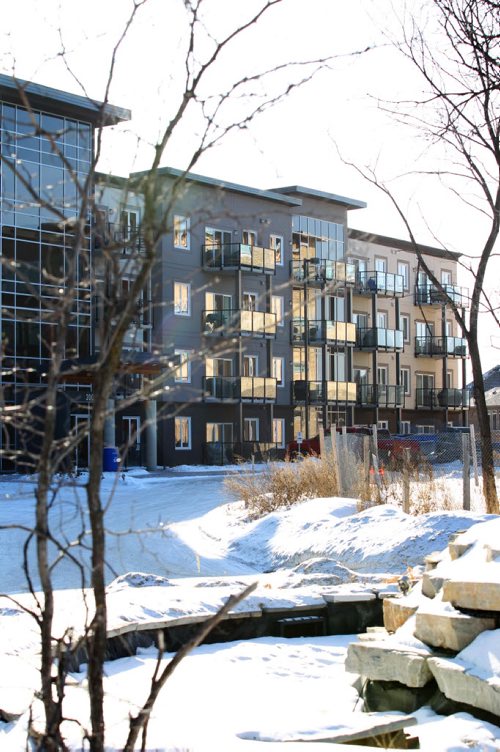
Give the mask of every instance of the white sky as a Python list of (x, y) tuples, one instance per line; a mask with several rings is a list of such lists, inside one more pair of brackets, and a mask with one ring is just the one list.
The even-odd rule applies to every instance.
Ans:
[[(380, 25), (396, 28), (392, 0), (284, 0), (224, 55), (206, 87), (211, 91), (220, 90), (238, 74), (249, 74), (285, 61), (315, 59), (379, 45), (377, 49), (356, 57), (341, 57), (309, 83), (262, 116), (248, 129), (229, 136), (222, 144), (202, 157), (195, 169), (204, 174), (258, 187), (300, 184), (368, 201), (368, 209), (352, 212), (349, 223), (354, 227), (406, 238), (406, 231), (387, 199), (340, 160), (336, 147), (348, 161), (377, 167), (378, 176), (388, 180), (423, 163), (424, 143), (413, 133), (392, 121), (377, 108), (376, 96), (394, 100), (419, 92), (419, 82), (413, 71), (383, 39)], [(89, 95), (101, 100), (109, 64), (111, 47), (117, 39), (131, 4), (130, 0), (88, 0), (85, 4), (66, 0), (17, 0), (2, 7), (0, 70), (9, 73), (14, 65), (17, 76), (82, 94), (82, 84)], [(132, 109), (133, 120), (108, 137), (114, 141), (103, 168), (121, 174), (147, 167), (152, 156), (148, 143), (154, 142), (161, 126), (173, 109), (183, 85), (183, 54), (186, 42), (182, 0), (150, 0), (140, 11), (118, 58), (110, 98), (114, 104)], [(436, 245), (442, 242), (452, 249), (467, 254), (484, 234), (478, 216), (442, 188), (414, 174), (396, 190), (411, 218), (418, 240)], [(218, 37), (236, 21), (247, 18), (260, 0), (205, 0), (207, 28)], [(183, 168), (196, 140), (197, 118), (191, 112), (163, 162)], [(494, 323), (485, 317), (480, 328), (484, 372), (500, 361), (500, 351), (491, 347), (492, 336), (500, 348), (500, 335)], [(500, 266), (496, 260), (491, 268), (489, 292), (499, 294)], [(289, 72), (258, 90), (261, 95), (290, 80)], [(74, 76), (69, 73), (58, 53), (61, 49), (59, 28)], [(206, 37), (198, 50), (201, 57), (211, 48)], [(458, 282), (469, 284), (464, 276)]]

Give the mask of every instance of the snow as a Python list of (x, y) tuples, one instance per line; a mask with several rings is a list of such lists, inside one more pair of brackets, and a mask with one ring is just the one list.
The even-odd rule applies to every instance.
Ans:
[[(418, 576), (425, 555), (444, 550), (451, 536), (461, 530), (471, 548), (455, 563), (443, 552), (438, 569), (462, 566), (473, 572), (485, 559), (485, 545), (490, 552), (489, 565), (496, 576), (500, 518), (477, 513), (438, 511), (410, 518), (396, 506), (380, 505), (358, 513), (353, 499), (313, 499), (250, 521), (242, 502), (231, 502), (224, 490), (222, 473), (204, 468), (181, 467), (170, 473), (129, 472), (126, 476), (105, 473), (102, 490), (107, 497), (108, 558), (108, 627), (112, 634), (203, 619), (216, 612), (228, 597), (256, 580), (258, 588), (236, 608), (237, 614), (261, 613), (263, 609), (316, 607), (331, 599), (374, 598), (373, 593), (395, 589), (401, 575)], [(344, 670), (345, 652), (354, 635), (288, 639), (272, 637), (201, 646), (183, 661), (161, 693), (149, 725), (147, 750), (253, 750), (262, 747), (264, 737), (266, 751), (304, 749), (305, 742), (282, 740), (308, 738), (329, 752), (343, 747), (315, 740), (358, 726), (364, 719), (353, 676)], [(41, 720), (40, 702), (32, 697), (38, 685), (39, 638), (34, 620), (22, 607), (33, 606), (21, 569), (21, 543), (27, 535), (15, 526), (32, 526), (34, 506), (32, 478), (0, 479), (0, 525), (12, 526), (0, 531), (0, 567), (4, 591), (12, 595), (0, 599), (0, 708), (13, 714), (0, 723), (0, 749), (12, 752), (25, 749), (30, 703), (35, 725)], [(126, 737), (129, 712), (136, 712), (146, 696), (158, 655), (152, 648), (138, 650), (136, 656), (107, 662), (105, 679), (108, 752), (122, 748)], [(446, 719), (425, 707), (412, 715), (419, 723), (408, 731), (419, 736), (421, 749), (436, 752), (500, 750), (500, 728), (461, 712)], [(56, 636), (70, 626), (80, 633), (93, 598), (79, 589), (78, 568), (65, 563), (56, 566)], [(483, 633), (455, 659), (468, 671), (500, 684), (500, 630)], [(72, 539), (83, 531), (78, 511), (85, 479), (83, 475), (72, 488), (60, 489), (52, 513), (53, 525)], [(67, 689), (66, 714), (88, 727), (85, 665), (80, 667)], [(394, 634), (394, 644), (429, 651), (413, 636), (411, 619)], [(71, 750), (81, 749), (81, 729), (76, 722), (67, 723), (64, 729)], [(407, 596), (412, 605), (423, 599), (419, 584)], [(89, 558), (78, 553), (85, 565)], [(462, 492), (457, 479), (457, 498)]]

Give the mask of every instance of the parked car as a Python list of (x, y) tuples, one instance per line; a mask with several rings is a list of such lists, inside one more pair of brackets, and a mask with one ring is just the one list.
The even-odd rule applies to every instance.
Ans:
[[(420, 444), (413, 436), (397, 435), (391, 435), (387, 429), (377, 429), (377, 443), (379, 459), (379, 463), (391, 467), (400, 466), (408, 456), (410, 461), (415, 464), (424, 459)], [(321, 456), (319, 434), (299, 442), (295, 440), (290, 442), (287, 446), (287, 456), (293, 459), (299, 455), (306, 456)], [(362, 436), (372, 436), (372, 430), (371, 426), (352, 426), (345, 429), (347, 434), (356, 434)], [(328, 428), (325, 432), (325, 439), (331, 435)], [(342, 429), (338, 427), (336, 433), (341, 433)]]

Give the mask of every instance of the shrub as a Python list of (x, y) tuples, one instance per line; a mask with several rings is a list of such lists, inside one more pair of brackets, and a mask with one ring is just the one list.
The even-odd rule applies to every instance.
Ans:
[(325, 458), (307, 457), (297, 461), (274, 464), (268, 464), (264, 471), (238, 474), (225, 479), (225, 486), (232, 496), (243, 501), (251, 518), (256, 518), (280, 508), (287, 507), (308, 498), (337, 496), (339, 492), (338, 471), (330, 455)]

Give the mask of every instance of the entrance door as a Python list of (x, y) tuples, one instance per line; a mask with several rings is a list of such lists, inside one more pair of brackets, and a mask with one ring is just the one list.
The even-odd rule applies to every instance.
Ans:
[(88, 468), (90, 457), (90, 445), (88, 433), (89, 415), (84, 413), (85, 414), (71, 414), (71, 424), (72, 434), (76, 437), (81, 437), (73, 453), (73, 459), (75, 472), (82, 468)]
[(139, 416), (122, 416), (121, 423), (122, 437), (123, 447), (126, 451), (124, 459), (124, 467), (141, 466), (141, 420)]

